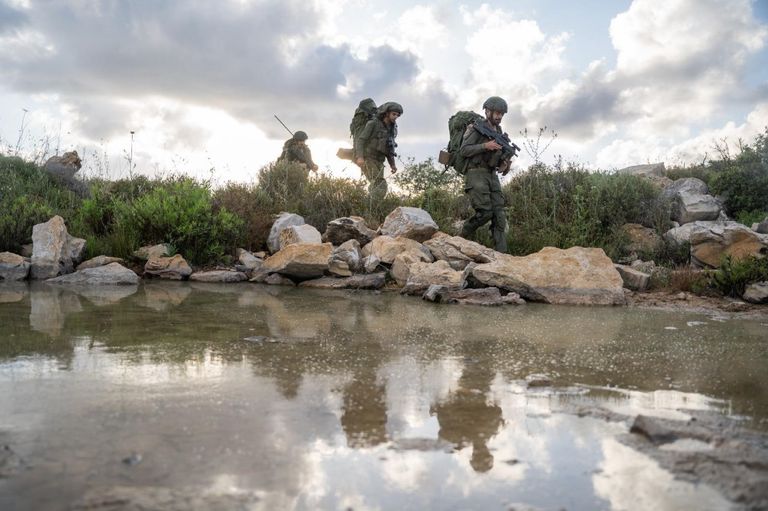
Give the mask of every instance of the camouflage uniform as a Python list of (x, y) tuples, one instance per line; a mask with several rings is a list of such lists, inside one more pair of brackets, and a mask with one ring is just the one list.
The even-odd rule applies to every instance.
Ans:
[(381, 118), (369, 120), (355, 141), (354, 153), (356, 157), (360, 156), (365, 160), (361, 170), (369, 183), (369, 195), (378, 200), (383, 199), (387, 192), (387, 184), (384, 178), (384, 159), (388, 161), (390, 167), (395, 168), (394, 154), (393, 149), (388, 148), (387, 142), (390, 136), (393, 142), (397, 134), (397, 124), (387, 126)]
[(308, 169), (313, 169), (315, 165), (312, 159), (311, 152), (307, 145), (291, 138), (284, 143), (283, 149), (278, 161), (297, 162), (306, 165)]
[[(476, 230), (490, 220), (492, 233), (496, 250), (500, 252), (507, 252), (506, 236), (507, 224), (504, 208), (504, 200), (499, 179), (496, 170), (501, 164), (501, 150), (491, 151), (486, 150), (482, 145), (492, 139), (482, 135), (470, 124), (464, 134), (460, 151), (462, 156), (469, 160), (465, 177), (465, 191), (469, 196), (471, 205), (475, 211), (474, 216), (467, 220), (463, 226), (461, 236), (467, 239), (473, 239)], [(501, 130), (497, 125), (496, 130), (501, 134)], [(485, 122), (489, 124), (486, 119), (478, 122)]]

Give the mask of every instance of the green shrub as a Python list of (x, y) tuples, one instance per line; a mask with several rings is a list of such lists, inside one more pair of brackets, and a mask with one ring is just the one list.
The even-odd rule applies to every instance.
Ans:
[(214, 192), (214, 202), (217, 208), (228, 210), (243, 221), (243, 225), (239, 238), (239, 245), (251, 251), (259, 251), (265, 246), (274, 218), (275, 209), (271, 197), (262, 189), (254, 185), (248, 185), (236, 183), (227, 183), (224, 187)]
[(713, 282), (717, 289), (725, 295), (735, 297), (741, 297), (747, 285), (756, 282), (768, 280), (768, 258), (764, 257), (749, 256), (741, 259), (734, 259), (730, 256), (725, 256), (722, 261), (720, 266), (713, 276)]

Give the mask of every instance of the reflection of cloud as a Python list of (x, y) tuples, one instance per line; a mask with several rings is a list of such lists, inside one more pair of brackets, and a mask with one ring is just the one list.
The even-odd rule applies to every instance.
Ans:
[(424, 456), (422, 453), (406, 452), (395, 456), (391, 456), (382, 462), (382, 477), (389, 483), (401, 490), (408, 492), (417, 491), (429, 479), (429, 468)]
[(695, 509), (700, 511), (730, 509), (732, 505), (713, 489), (702, 484), (695, 484), (676, 480), (672, 474), (662, 469), (649, 457), (623, 445), (613, 438), (607, 438), (602, 441), (602, 450), (604, 458), (601, 464), (602, 471), (593, 476), (593, 483), (596, 494), (610, 502), (611, 509), (625, 511), (644, 510), (667, 511), (686, 509)]

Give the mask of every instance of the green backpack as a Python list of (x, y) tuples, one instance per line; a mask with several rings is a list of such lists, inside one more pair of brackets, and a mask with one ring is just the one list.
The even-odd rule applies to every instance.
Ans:
[(377, 112), (377, 107), (373, 99), (369, 98), (366, 98), (359, 103), (359, 105), (355, 111), (354, 115), (350, 124), (350, 137), (354, 140), (356, 139), (369, 120), (374, 119)]
[(472, 111), (459, 111), (450, 117), (448, 122), (449, 134), (449, 141), (447, 145), (447, 150), (441, 152), (438, 161), (447, 167), (453, 167), (459, 174), (463, 175), (466, 173), (468, 160), (461, 156), (459, 150), (462, 143), (463, 136), (468, 126), (476, 121), (484, 119), (485, 117)]

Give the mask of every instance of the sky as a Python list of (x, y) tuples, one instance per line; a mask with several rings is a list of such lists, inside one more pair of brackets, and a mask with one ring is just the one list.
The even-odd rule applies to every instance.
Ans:
[[(540, 158), (547, 163), (561, 158), (604, 170), (663, 160), (668, 165), (692, 163), (715, 157), (714, 144), (725, 139), (734, 147), (740, 139), (749, 142), (768, 125), (768, 0), (544, 0), (470, 1), (265, 0), (175, 1), (134, 0), (0, 0), (0, 153), (36, 157), (76, 149), (84, 161), (84, 175), (117, 178), (140, 172), (152, 176), (184, 173), (217, 181), (252, 182), (260, 168), (276, 158), (289, 135), (274, 117), (279, 116), (291, 130), (307, 131), (315, 162), (334, 175), (358, 178), (360, 169), (334, 156), (338, 147), (350, 147), (348, 124), (360, 99), (401, 102), (405, 113), (399, 120), (398, 152), (404, 161), (435, 157), (448, 141), (447, 120), (456, 110), (480, 110), (486, 97), (499, 94), (510, 105), (501, 125), (520, 147), (546, 126), (540, 148), (558, 134)], [(532, 162), (535, 151), (524, 151), (514, 165), (519, 172)]]

